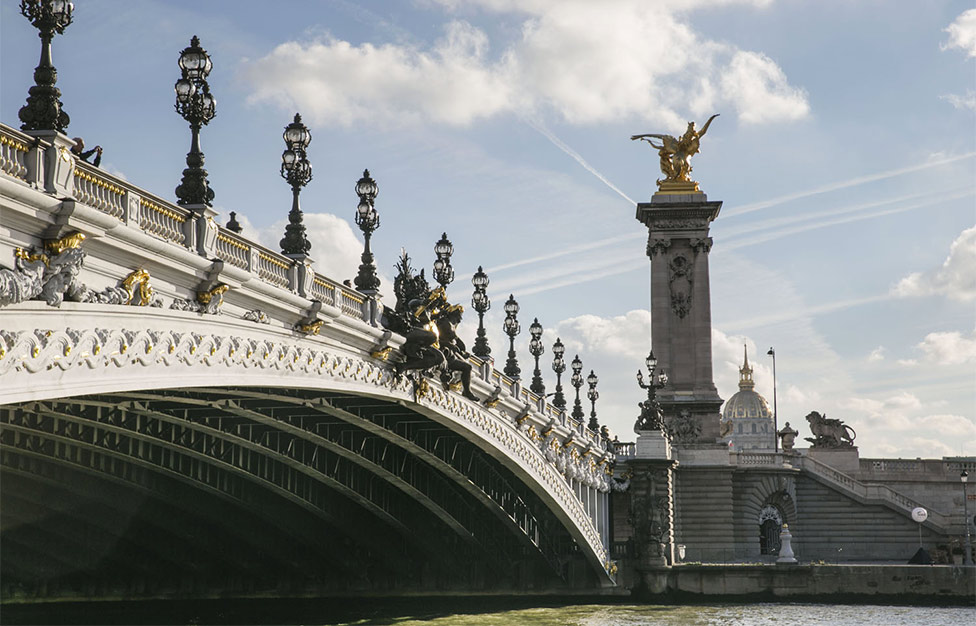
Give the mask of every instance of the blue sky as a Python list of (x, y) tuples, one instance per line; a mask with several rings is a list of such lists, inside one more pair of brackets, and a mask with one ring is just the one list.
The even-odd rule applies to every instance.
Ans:
[[(340, 279), (354, 276), (361, 244), (353, 222), (355, 181), (368, 167), (380, 186), (377, 206), (382, 222), (372, 244), (388, 288), (400, 247), (429, 268), (433, 244), (445, 230), (455, 245), (453, 300), (470, 304), (470, 276), (480, 264), (489, 272), (492, 309), (487, 318), (495, 357), (504, 361), (501, 306), (511, 291), (522, 305), (521, 365), (528, 383), (527, 327), (538, 316), (547, 346), (558, 336), (601, 376), (599, 418), (628, 440), (642, 394), (633, 377), (649, 347), (649, 263), (644, 253), (646, 233), (634, 218), (634, 202), (648, 200), (659, 175), (655, 152), (627, 138), (637, 133), (682, 131), (685, 123), (719, 113), (692, 165), (708, 198), (726, 203), (712, 228), (712, 307), (715, 381), (725, 399), (735, 392), (743, 342), (748, 345), (759, 391), (773, 398), (768, 346), (776, 346), (779, 416), (808, 436), (803, 416), (814, 409), (854, 426), (862, 456), (932, 457), (976, 453), (976, 11), (970, 2), (695, 0), (670, 1), (475, 0), (235, 2), (78, 0), (73, 24), (53, 44), (63, 103), (72, 120), (67, 133), (105, 147), (102, 168), (174, 201), (189, 142), (188, 126), (173, 110), (178, 53), (197, 34), (214, 60), (210, 80), (218, 115), (201, 135), (217, 209), (245, 217), (246, 233), (276, 247), (290, 203), (290, 190), (278, 174), (283, 128), (298, 110), (312, 131), (313, 180), (302, 194), (317, 269)], [(36, 33), (10, 1), (0, 6), (0, 118), (15, 127), (40, 50)], [(543, 358), (549, 391), (554, 387), (549, 350)], [(474, 314), (464, 322), (471, 344)]]

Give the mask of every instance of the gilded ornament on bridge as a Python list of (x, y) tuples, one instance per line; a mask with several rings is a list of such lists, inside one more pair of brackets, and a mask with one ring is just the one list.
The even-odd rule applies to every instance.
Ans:
[(297, 323), (293, 328), (297, 331), (309, 335), (318, 335), (325, 322), (322, 320), (306, 321), (304, 320)]
[[(719, 114), (715, 114), (708, 119), (700, 131), (695, 128), (695, 122), (689, 122), (685, 133), (679, 137), (663, 134), (650, 134), (632, 135), (631, 140), (647, 141), (653, 148), (657, 149), (660, 159), (660, 169), (666, 178), (657, 180), (658, 193), (667, 194), (678, 194), (701, 193), (696, 182), (689, 177), (692, 171), (691, 158), (700, 151), (700, 140), (706, 133), (710, 124)], [(660, 144), (654, 143), (653, 139), (660, 139)]]
[(219, 314), (223, 301), (223, 295), (231, 288), (227, 285), (221, 284), (209, 290), (198, 291), (197, 296), (195, 300), (181, 299), (175, 299), (170, 308), (174, 310), (191, 311), (207, 314)]

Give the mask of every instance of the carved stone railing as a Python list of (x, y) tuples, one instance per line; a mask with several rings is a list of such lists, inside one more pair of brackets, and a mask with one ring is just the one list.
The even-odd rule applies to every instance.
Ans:
[(797, 457), (791, 454), (764, 452), (741, 451), (739, 452), (730, 452), (730, 464), (738, 466), (747, 466), (760, 467), (764, 466), (773, 467), (781, 467), (791, 465)]
[(184, 245), (187, 241), (187, 223), (192, 220), (192, 214), (184, 209), (157, 199), (143, 196), (138, 199), (138, 224), (142, 230), (160, 239), (179, 245)]
[(75, 199), (123, 221), (126, 210), (126, 197), (127, 191), (121, 185), (122, 181), (111, 176), (79, 159), (75, 164), (73, 174)]
[(949, 521), (948, 516), (940, 512), (930, 510), (918, 502), (896, 491), (885, 485), (863, 483), (850, 476), (808, 456), (796, 457), (800, 469), (815, 475), (836, 488), (862, 501), (885, 504), (909, 516), (914, 508), (922, 507), (928, 510), (928, 522), (941, 529), (948, 529)]
[(28, 173), (27, 162), (27, 157), (34, 139), (27, 135), (5, 126), (0, 125), (0, 171), (19, 179), (26, 181)]

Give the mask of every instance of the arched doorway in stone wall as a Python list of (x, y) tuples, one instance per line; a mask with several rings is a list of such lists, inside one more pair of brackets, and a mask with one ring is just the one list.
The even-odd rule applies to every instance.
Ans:
[(760, 550), (760, 555), (778, 555), (780, 548), (780, 530), (784, 522), (785, 517), (782, 511), (775, 505), (770, 503), (765, 505), (761, 510), (759, 516)]

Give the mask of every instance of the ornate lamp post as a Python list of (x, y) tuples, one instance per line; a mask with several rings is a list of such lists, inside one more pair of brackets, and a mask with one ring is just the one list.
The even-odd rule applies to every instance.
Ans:
[(370, 249), (370, 235), (380, 226), (380, 219), (374, 205), (375, 198), (378, 193), (377, 183), (371, 178), (367, 168), (356, 185), (355, 190), (360, 199), (354, 221), (363, 233), (365, 242), (358, 273), (353, 282), (359, 291), (366, 293), (374, 293), (379, 289), (380, 281), (376, 273), (376, 268), (373, 255)]
[(305, 256), (310, 252), (311, 244), (307, 238), (299, 202), (300, 191), (312, 178), (311, 166), (307, 158), (306, 149), (310, 143), (311, 137), (309, 130), (301, 121), (300, 115), (296, 113), (293, 122), (286, 126), (283, 135), (286, 148), (282, 154), (281, 176), (288, 182), (292, 189), (293, 197), (292, 207), (289, 213), (289, 222), (285, 229), (285, 234), (279, 243), (283, 254), (293, 256)]
[(566, 369), (566, 365), (563, 356), (565, 352), (565, 347), (558, 337), (552, 348), (553, 356), (553, 360), (552, 367), (557, 376), (556, 388), (553, 401), (553, 405), (562, 411), (566, 409), (566, 403), (561, 382), (561, 375)]
[(645, 361), (649, 373), (648, 384), (644, 382), (643, 373), (638, 369), (637, 378), (639, 386), (647, 391), (648, 395), (647, 400), (641, 404), (641, 413), (634, 427), (635, 431), (648, 430), (665, 430), (661, 408), (656, 398), (656, 390), (666, 386), (668, 379), (667, 375), (663, 370), (656, 374), (657, 361), (652, 349)]
[(34, 72), (35, 85), (30, 88), (26, 104), (19, 111), (18, 115), (22, 123), (21, 128), (26, 131), (49, 130), (64, 132), (71, 120), (64, 110), (60, 98), (61, 92), (56, 86), (57, 72), (52, 63), (51, 44), (54, 34), (61, 34), (72, 21), (73, 3), (65, 0), (21, 0), (21, 12), (38, 30), (42, 41), (40, 61)]
[(539, 359), (545, 350), (541, 340), (543, 328), (536, 317), (529, 329), (531, 337), (529, 344), (529, 352), (534, 358), (535, 364), (532, 381), (530, 385), (530, 390), (539, 395), (545, 395), (545, 387), (543, 382), (539, 365)]
[(504, 309), (506, 316), (503, 325), (504, 332), (510, 337), (510, 349), (508, 353), (508, 357), (503, 371), (508, 376), (514, 379), (518, 378), (521, 372), (516, 359), (516, 354), (514, 348), (514, 339), (519, 333), (521, 329), (516, 317), (519, 310), (519, 305), (511, 293), (509, 298), (504, 305)]
[(450, 263), (450, 260), (454, 250), (452, 244), (447, 238), (446, 233), (443, 233), (441, 238), (435, 245), (434, 250), (437, 257), (434, 263), (433, 276), (436, 281), (445, 289), (454, 279), (454, 270)]
[(589, 384), (589, 389), (587, 393), (587, 397), (591, 402), (591, 408), (590, 419), (588, 424), (588, 428), (596, 432), (599, 432), (599, 425), (595, 408), (596, 400), (600, 397), (596, 387), (599, 381), (598, 377), (592, 369), (590, 374), (585, 381)]
[(181, 52), (179, 61), (182, 77), (175, 83), (176, 101), (175, 109), (189, 124), (192, 132), (191, 147), (186, 159), (187, 168), (183, 172), (181, 183), (175, 190), (179, 205), (202, 205), (211, 206), (214, 198), (214, 192), (207, 179), (207, 172), (203, 167), (205, 159), (200, 147), (199, 135), (202, 125), (206, 125), (215, 115), (215, 100), (212, 96), (206, 79), (212, 68), (212, 62), (205, 50), (200, 47), (198, 38), (193, 36), (189, 46)]
[(959, 476), (963, 486), (964, 498), (964, 506), (965, 540), (964, 549), (964, 564), (968, 566), (973, 566), (972, 552), (972, 548), (970, 532), (970, 521), (968, 513), (968, 494), (967, 490), (968, 472), (964, 469)]
[(583, 420), (584, 414), (580, 398), (580, 389), (583, 384), (582, 370), (583, 365), (577, 354), (571, 364), (573, 373), (571, 377), (571, 383), (575, 390), (575, 396), (574, 407), (571, 414), (574, 419), (579, 420)]
[(766, 354), (772, 357), (773, 378), (774, 388), (774, 415), (773, 413), (774, 423), (773, 435), (774, 441), (774, 453), (778, 453), (779, 439), (776, 433), (778, 432), (777, 421), (778, 416), (776, 391), (777, 387), (776, 382), (776, 366), (775, 351), (771, 346)]
[(476, 339), (472, 350), (475, 355), (483, 359), (488, 357), (491, 351), (488, 344), (483, 321), (484, 315), (490, 308), (490, 301), (486, 293), (486, 289), (489, 283), (489, 279), (480, 265), (472, 280), (474, 290), (472, 298), (472, 306), (478, 314), (479, 322)]

